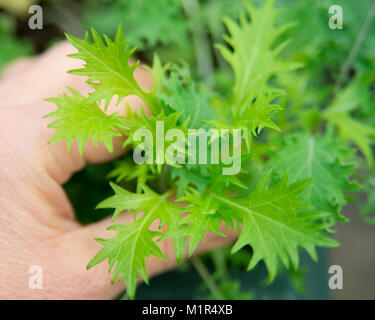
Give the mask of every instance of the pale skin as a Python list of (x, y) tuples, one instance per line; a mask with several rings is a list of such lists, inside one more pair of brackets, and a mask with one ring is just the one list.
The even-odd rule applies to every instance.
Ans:
[[(89, 143), (86, 147), (83, 157), (79, 156), (76, 143), (68, 153), (64, 141), (47, 144), (54, 132), (46, 127), (52, 119), (43, 119), (42, 117), (57, 107), (43, 99), (67, 92), (64, 88), (68, 85), (84, 94), (90, 90), (84, 78), (66, 74), (67, 70), (78, 68), (82, 65), (81, 61), (66, 57), (66, 54), (76, 52), (68, 43), (62, 42), (38, 57), (16, 60), (3, 73), (0, 79), (0, 299), (110, 299), (124, 291), (124, 283), (111, 284), (107, 261), (86, 271), (87, 263), (101, 247), (93, 238), (108, 238), (114, 235), (115, 231), (107, 231), (106, 227), (112, 224), (111, 218), (86, 226), (80, 225), (75, 219), (75, 212), (61, 185), (68, 181), (73, 174), (81, 169), (88, 163), (100, 163), (112, 160), (121, 154), (120, 139), (114, 141), (115, 150), (111, 155), (102, 145), (94, 146)], [(151, 257), (146, 265), (150, 277), (175, 267), (175, 256), (172, 242), (164, 239), (159, 244), (167, 259), (167, 263)], [(222, 230), (229, 235), (225, 238), (207, 232), (206, 241), (200, 244), (197, 251), (204, 252), (227, 244), (235, 240), (235, 234), (225, 229)], [(31, 265), (40, 265), (43, 270), (43, 289), (29, 289), (29, 280), (32, 275), (28, 272)], [(139, 67), (134, 74), (140, 84), (147, 87), (152, 85), (148, 72)], [(125, 212), (118, 217), (117, 223), (132, 223), (132, 216)], [(136, 109), (142, 102), (136, 97), (127, 97), (127, 102)], [(115, 107), (112, 103), (109, 112), (113, 112)], [(116, 111), (125, 109), (118, 106)]]

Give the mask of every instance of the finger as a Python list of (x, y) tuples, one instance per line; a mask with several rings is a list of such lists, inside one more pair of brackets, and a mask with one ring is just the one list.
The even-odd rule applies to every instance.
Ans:
[(67, 74), (68, 70), (81, 67), (83, 62), (79, 60), (67, 57), (66, 55), (74, 52), (74, 49), (68, 42), (64, 41), (56, 45), (33, 60), (32, 64), (25, 72), (21, 72), (16, 75), (10, 76), (4, 79), (0, 83), (0, 95), (2, 98), (0, 102), (0, 107), (17, 105), (21, 105), (33, 102), (38, 102), (50, 97), (61, 94), (65, 86), (70, 86), (85, 93), (89, 91), (89, 87), (85, 82), (84, 78)]
[(15, 77), (20, 75), (28, 71), (33, 64), (36, 58), (34, 57), (27, 57), (25, 58), (20, 58), (15, 60), (8, 64), (5, 68), (1, 73), (0, 81), (1, 80), (2, 81), (10, 79), (11, 77)]
[[(118, 283), (111, 285), (111, 275), (108, 271), (108, 263), (106, 261), (88, 270), (85, 269), (88, 263), (100, 249), (102, 246), (93, 240), (93, 238), (108, 238), (114, 236), (117, 232), (104, 230), (113, 223), (110, 218), (104, 220), (74, 231), (69, 234), (65, 235), (61, 242), (63, 252), (58, 255), (64, 258), (64, 267), (69, 267), (70, 271), (65, 271), (70, 277), (63, 281), (75, 281), (75, 287), (78, 288), (77, 292), (69, 292), (70, 296), (63, 297), (61, 298), (101, 299), (110, 299), (121, 293), (125, 288), (124, 282)], [(174, 248), (172, 240), (168, 239), (158, 243), (165, 256), (167, 261), (163, 261), (151, 256), (147, 263), (147, 270), (149, 277), (151, 277), (171, 269), (176, 266), (176, 261)], [(222, 227), (222, 231), (227, 234), (227, 237), (223, 237), (207, 232), (206, 237), (206, 241), (199, 244), (196, 251), (197, 254), (201, 253), (230, 244), (235, 240), (236, 234), (229, 229)], [(131, 223), (133, 218), (131, 214), (124, 214), (119, 217), (118, 223)], [(186, 249), (184, 259), (188, 258)]]

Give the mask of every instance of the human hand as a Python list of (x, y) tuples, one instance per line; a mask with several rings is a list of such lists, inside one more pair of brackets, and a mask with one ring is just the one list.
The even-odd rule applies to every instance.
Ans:
[[(108, 161), (121, 154), (120, 138), (114, 139), (115, 150), (112, 155), (101, 145), (87, 145), (83, 157), (79, 156), (77, 144), (73, 144), (71, 151), (67, 152), (64, 141), (47, 144), (54, 131), (46, 127), (51, 120), (41, 118), (54, 109), (54, 105), (43, 99), (60, 94), (67, 85), (83, 93), (89, 93), (90, 87), (79, 77), (68, 75), (65, 71), (80, 67), (81, 61), (67, 58), (66, 54), (73, 52), (73, 48), (64, 41), (39, 57), (20, 60), (12, 64), (3, 74), (0, 84), (0, 299), (112, 299), (124, 289), (124, 283), (111, 284), (107, 265), (101, 264), (87, 271), (86, 264), (101, 247), (93, 238), (110, 238), (113, 231), (106, 231), (106, 227), (112, 224), (110, 218), (84, 227), (76, 222), (74, 211), (61, 185), (68, 181), (74, 172), (81, 170), (88, 163), (98, 163)], [(176, 263), (172, 241), (164, 239), (159, 244), (167, 259), (167, 263), (151, 257), (146, 265), (150, 277), (174, 267)], [(199, 245), (197, 252), (206, 251), (233, 241), (235, 235), (225, 230), (229, 236), (225, 238), (212, 234), (207, 234), (205, 243)], [(43, 271), (43, 290), (29, 288), (29, 268), (33, 265), (40, 265)], [(151, 82), (148, 72), (139, 67), (134, 74), (139, 83), (150, 86)], [(129, 97), (125, 100), (134, 108), (142, 103), (137, 97)], [(131, 223), (132, 216), (125, 213), (118, 218), (118, 223)]]

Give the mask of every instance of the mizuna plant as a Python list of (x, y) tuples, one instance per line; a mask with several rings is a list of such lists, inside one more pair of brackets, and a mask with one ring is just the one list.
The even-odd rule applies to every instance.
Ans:
[[(294, 125), (300, 114), (286, 104), (291, 85), (297, 81), (304, 65), (281, 56), (285, 48), (293, 40), (284, 34), (293, 27), (293, 23), (277, 24), (278, 11), (272, 1), (267, 1), (259, 9), (247, 2), (237, 21), (229, 18), (224, 20), (228, 33), (224, 38), (226, 43), (216, 46), (233, 71), (232, 86), (225, 91), (212, 89), (194, 80), (186, 64), (162, 63), (155, 53), (152, 68), (153, 88), (144, 90), (133, 77), (138, 64), (128, 63), (135, 51), (125, 39), (120, 25), (114, 40), (104, 36), (104, 41), (93, 29), (83, 40), (67, 35), (68, 39), (78, 51), (71, 57), (85, 61), (84, 68), (69, 72), (76, 75), (88, 77), (88, 83), (95, 90), (86, 97), (70, 88), (71, 95), (64, 94), (48, 100), (57, 105), (57, 110), (46, 116), (56, 119), (48, 126), (57, 131), (50, 142), (65, 139), (69, 148), (77, 139), (81, 155), (89, 138), (94, 144), (103, 143), (109, 151), (113, 151), (112, 138), (116, 136), (126, 137), (123, 147), (133, 149), (144, 146), (134, 135), (139, 128), (146, 128), (152, 132), (154, 139), (165, 138), (156, 136), (156, 121), (163, 121), (166, 130), (177, 128), (185, 132), (190, 129), (240, 129), (242, 133), (242, 171), (235, 176), (223, 175), (221, 169), (227, 165), (220, 159), (218, 164), (183, 164), (172, 166), (157, 163), (137, 165), (129, 155), (117, 162), (117, 167), (109, 174), (114, 195), (99, 204), (98, 208), (113, 208), (114, 225), (109, 228), (118, 232), (113, 238), (96, 240), (104, 246), (87, 265), (88, 269), (108, 259), (113, 281), (124, 280), (129, 297), (134, 299), (137, 279), (148, 281), (146, 262), (150, 256), (165, 259), (157, 243), (166, 239), (173, 239), (177, 261), (182, 261), (187, 241), (189, 257), (193, 254), (199, 242), (204, 241), (206, 232), (212, 232), (225, 237), (219, 228), (223, 223), (239, 233), (238, 240), (233, 244), (232, 253), (250, 245), (252, 252), (248, 266), (249, 271), (263, 260), (269, 272), (269, 281), (273, 280), (281, 268), (299, 269), (299, 248), (305, 249), (313, 259), (317, 259), (315, 247), (334, 247), (339, 244), (329, 237), (334, 223), (345, 220), (340, 211), (347, 201), (346, 192), (358, 190), (358, 186), (349, 180), (357, 167), (353, 162), (355, 150), (350, 147), (350, 140), (354, 140), (370, 163), (372, 158), (368, 136), (373, 135), (375, 129), (361, 125), (350, 117), (350, 109), (341, 107), (351, 96), (352, 92), (339, 91), (318, 117), (304, 117), (308, 124), (303, 128)], [(111, 100), (116, 96), (118, 105), (128, 95), (135, 95), (142, 99), (149, 113), (128, 111), (126, 117), (105, 112)], [(134, 222), (130, 224), (115, 224), (119, 214), (134, 214)], [(136, 180), (136, 188), (127, 187), (126, 180)], [(170, 199), (177, 194), (177, 201), (184, 205), (177, 205)], [(173, 142), (165, 142), (163, 153)], [(295, 79), (289, 83), (286, 79), (295, 74)], [(211, 139), (224, 139), (229, 137), (217, 136)], [(356, 131), (354, 136), (350, 135), (352, 128)]]

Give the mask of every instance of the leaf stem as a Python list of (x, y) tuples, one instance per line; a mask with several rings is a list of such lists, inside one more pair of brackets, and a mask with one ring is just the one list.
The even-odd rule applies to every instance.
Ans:
[(191, 258), (191, 262), (194, 267), (205, 283), (211, 292), (214, 296), (216, 300), (225, 300), (225, 298), (218, 287), (217, 286), (214, 280), (208, 270), (199, 257), (196, 256)]
[(368, 12), (367, 16), (362, 26), (360, 31), (357, 36), (354, 44), (344, 64), (344, 66), (341, 71), (336, 84), (335, 89), (339, 89), (341, 87), (345, 80), (348, 72), (355, 59), (358, 54), (360, 48), (365, 38), (372, 21), (375, 15), (375, 3), (374, 3)]

